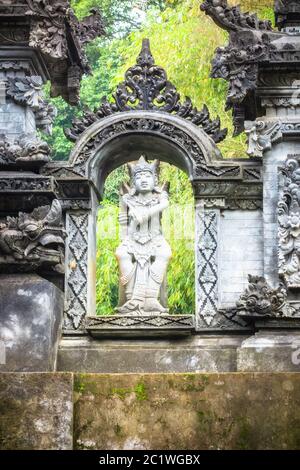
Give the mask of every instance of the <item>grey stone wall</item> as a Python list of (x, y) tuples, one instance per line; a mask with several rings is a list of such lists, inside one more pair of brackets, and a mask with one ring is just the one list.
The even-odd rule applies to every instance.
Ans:
[(219, 296), (219, 306), (225, 308), (234, 306), (241, 294), (245, 289), (248, 283), (248, 274), (257, 275), (263, 275), (263, 216), (261, 210), (253, 211), (225, 211), (221, 211), (219, 231), (219, 253), (218, 257), (219, 269), (218, 268), (219, 278), (218, 288)]

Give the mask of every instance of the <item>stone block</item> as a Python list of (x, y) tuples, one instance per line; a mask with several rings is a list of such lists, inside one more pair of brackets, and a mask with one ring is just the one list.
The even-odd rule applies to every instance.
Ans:
[(86, 338), (65, 338), (60, 345), (57, 368), (61, 371), (66, 371), (98, 373), (121, 373), (194, 372), (220, 372), (236, 370), (236, 350), (247, 336), (241, 335), (229, 335), (225, 337), (214, 335), (207, 336), (198, 335), (192, 337), (164, 340), (140, 340), (136, 339), (128, 340), (105, 340), (97, 341)]
[(295, 372), (300, 372), (300, 331), (265, 330), (259, 332), (245, 340), (237, 350), (237, 367), (238, 371), (272, 372), (276, 371)]
[(0, 450), (71, 450), (73, 443), (72, 431), (73, 419), (73, 375), (66, 373), (0, 373)]
[(0, 342), (5, 351), (0, 361), (0, 371), (10, 372), (17, 371), (51, 371), (55, 370), (57, 355), (58, 343), (60, 339), (63, 310), (63, 293), (53, 284), (37, 275), (29, 275), (0, 275)]

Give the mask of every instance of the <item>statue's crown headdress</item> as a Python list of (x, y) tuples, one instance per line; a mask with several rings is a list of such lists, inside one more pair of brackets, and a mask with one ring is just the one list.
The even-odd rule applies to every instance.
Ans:
[(152, 173), (155, 177), (157, 174), (157, 170), (159, 165), (159, 161), (154, 159), (153, 163), (148, 163), (145, 157), (145, 156), (142, 155), (137, 162), (137, 163), (128, 165), (131, 177), (133, 177), (138, 173), (144, 171), (148, 171)]

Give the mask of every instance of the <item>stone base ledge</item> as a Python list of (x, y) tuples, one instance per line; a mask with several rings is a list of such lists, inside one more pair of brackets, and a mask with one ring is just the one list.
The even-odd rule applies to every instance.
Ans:
[(178, 338), (128, 338), (110, 339), (103, 337), (99, 342), (90, 337), (66, 337), (61, 341), (58, 356), (58, 371), (68, 371), (94, 373), (168, 373), (223, 372), (236, 371), (236, 350), (248, 336), (242, 335), (229, 335), (225, 336), (211, 335), (192, 335)]
[(120, 315), (98, 316), (91, 316), (86, 318), (85, 327), (89, 334), (95, 338), (112, 337), (123, 337), (127, 338), (138, 337), (156, 337), (183, 336), (190, 335), (195, 329), (195, 324), (194, 315), (164, 315)]

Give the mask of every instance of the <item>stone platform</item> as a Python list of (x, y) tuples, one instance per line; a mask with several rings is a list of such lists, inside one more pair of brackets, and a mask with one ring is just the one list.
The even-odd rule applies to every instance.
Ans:
[(137, 373), (174, 372), (213, 372), (236, 371), (237, 357), (237, 349), (248, 336), (240, 335), (229, 335), (225, 336), (211, 335), (193, 335), (188, 337), (168, 339), (108, 339), (97, 340), (87, 337), (65, 337), (61, 342), (58, 354), (57, 370), (64, 371), (101, 373)]
[(300, 373), (244, 373), (202, 374), (84, 374), (62, 373), (0, 373), (0, 450), (57, 449), (68, 450), (75, 449), (108, 450), (155, 449), (170, 450), (229, 449), (238, 450), (283, 449), (300, 449)]

